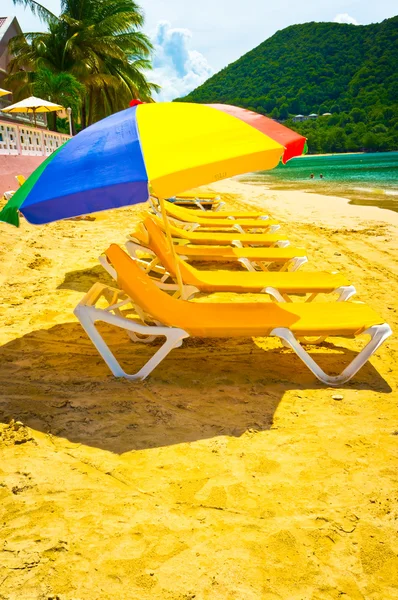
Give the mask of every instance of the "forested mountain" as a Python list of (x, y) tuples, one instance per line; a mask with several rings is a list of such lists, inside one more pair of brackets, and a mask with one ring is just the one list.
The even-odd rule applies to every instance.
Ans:
[[(309, 23), (291, 26), (279, 32), (212, 77), (182, 100), (203, 103), (221, 102), (248, 108), (280, 120), (308, 137), (310, 152), (351, 151), (362, 149), (373, 150), (387, 150), (398, 149), (398, 16), (379, 23), (363, 26), (334, 23)], [(329, 112), (333, 115), (294, 124), (289, 118), (298, 114), (308, 115), (314, 113), (321, 115)]]

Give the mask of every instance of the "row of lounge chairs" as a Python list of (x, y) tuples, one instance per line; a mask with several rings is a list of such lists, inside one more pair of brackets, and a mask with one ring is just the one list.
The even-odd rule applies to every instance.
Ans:
[[(117, 288), (96, 283), (76, 307), (75, 314), (113, 374), (131, 379), (145, 379), (172, 349), (180, 346), (186, 337), (214, 338), (278, 336), (284, 346), (291, 348), (320, 381), (332, 386), (342, 385), (353, 376), (391, 333), (390, 327), (367, 304), (348, 301), (355, 293), (355, 287), (341, 274), (316, 271), (306, 272), (297, 270), (307, 261), (305, 249), (292, 246), (280, 230), (280, 224), (268, 215), (256, 212), (212, 211), (191, 210), (170, 202), (164, 202), (170, 223), (169, 230), (174, 242), (173, 251), (166, 236), (165, 225), (157, 200), (152, 198), (150, 212), (126, 241), (126, 251), (113, 243), (100, 258), (100, 262), (117, 283)], [(126, 374), (107, 345), (96, 325), (99, 320), (125, 329), (132, 341), (147, 343), (164, 336), (165, 341), (148, 362), (135, 374)], [(302, 344), (319, 344), (329, 336), (355, 337), (361, 334), (370, 335), (370, 341), (339, 375), (326, 375)], [(264, 302), (193, 302), (195, 295), (205, 292), (264, 293)], [(198, 260), (212, 268), (198, 270), (191, 263)], [(334, 294), (333, 301), (319, 301), (318, 294)], [(214, 269), (221, 263), (228, 265), (233, 269)]]

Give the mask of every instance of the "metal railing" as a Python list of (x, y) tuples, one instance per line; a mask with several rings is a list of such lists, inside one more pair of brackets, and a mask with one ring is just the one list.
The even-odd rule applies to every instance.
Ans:
[(71, 137), (71, 136), (50, 131), (0, 120), (0, 155), (17, 155), (40, 156), (48, 156), (57, 149)]

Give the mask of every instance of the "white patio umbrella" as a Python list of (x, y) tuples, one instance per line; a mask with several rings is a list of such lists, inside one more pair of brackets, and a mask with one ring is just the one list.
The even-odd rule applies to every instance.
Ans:
[(36, 113), (51, 112), (65, 109), (64, 107), (42, 99), (32, 96), (5, 108), (1, 112), (10, 113), (16, 113), (20, 112), (31, 113), (34, 115), (34, 123), (36, 128)]
[(10, 94), (13, 92), (0, 88), (0, 97), (8, 94)]

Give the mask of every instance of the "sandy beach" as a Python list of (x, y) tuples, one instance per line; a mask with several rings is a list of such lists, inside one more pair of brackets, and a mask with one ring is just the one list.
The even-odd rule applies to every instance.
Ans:
[[(111, 241), (122, 244), (146, 207), (138, 206), (96, 215), (93, 221), (64, 221), (37, 228), (23, 221), (20, 230), (0, 223), (0, 278), (2, 290), (0, 348), (0, 600), (398, 600), (397, 475), (398, 410), (397, 406), (398, 316), (398, 213), (378, 208), (349, 205), (347, 199), (300, 192), (267, 190), (264, 186), (229, 180), (210, 187), (226, 196), (227, 208), (260, 208), (280, 220), (292, 244), (307, 247), (309, 262), (302, 269), (340, 270), (357, 286), (357, 299), (371, 304), (395, 332), (350, 383), (338, 390), (325, 387), (276, 339), (189, 340), (172, 352), (145, 383), (133, 383), (113, 377), (72, 314), (73, 308), (96, 280), (112, 283), (96, 259)], [(122, 332), (103, 326), (112, 347), (131, 372), (153, 353), (153, 347), (132, 345)], [(338, 340), (314, 350), (326, 371), (333, 372), (352, 359), (362, 340)]]

